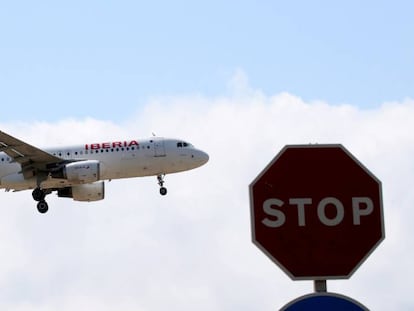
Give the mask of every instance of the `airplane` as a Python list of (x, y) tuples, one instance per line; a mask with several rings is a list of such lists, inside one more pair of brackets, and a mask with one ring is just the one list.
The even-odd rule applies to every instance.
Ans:
[(159, 137), (153, 137), (145, 139), (137, 139), (113, 141), (106, 141), (98, 143), (87, 143), (82, 145), (67, 147), (59, 147), (42, 150), (1, 131), (0, 132), (0, 189), (11, 191), (33, 190), (32, 197), (37, 202), (37, 208), (40, 213), (46, 213), (49, 209), (45, 197), (55, 191), (58, 197), (71, 198), (76, 201), (96, 201), (104, 199), (105, 180), (150, 176), (156, 176), (158, 182), (160, 195), (167, 195), (167, 190), (164, 186), (164, 176), (168, 174), (186, 171), (202, 166), (209, 160), (208, 154), (184, 140)]

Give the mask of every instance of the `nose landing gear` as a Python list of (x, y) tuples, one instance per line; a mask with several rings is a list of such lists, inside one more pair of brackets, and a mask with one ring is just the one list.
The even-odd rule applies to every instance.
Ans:
[(162, 185), (164, 185), (164, 178), (165, 174), (161, 174), (157, 176), (158, 183), (160, 187), (159, 192), (160, 190), (160, 194), (163, 196), (167, 194), (167, 188), (166, 188)]

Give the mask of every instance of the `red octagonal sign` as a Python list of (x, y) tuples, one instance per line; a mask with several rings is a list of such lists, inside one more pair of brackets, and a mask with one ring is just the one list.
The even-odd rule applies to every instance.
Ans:
[(381, 187), (380, 181), (341, 145), (291, 145), (285, 147), (258, 176), (250, 185), (251, 214), (253, 243), (258, 247), (293, 279), (328, 279), (349, 278), (385, 237), (383, 219)]

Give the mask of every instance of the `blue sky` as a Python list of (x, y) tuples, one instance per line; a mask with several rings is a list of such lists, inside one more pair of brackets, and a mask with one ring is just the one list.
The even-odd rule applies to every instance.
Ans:
[(321, 1), (150, 1), (74, 1), (66, 2), (44, 1), (21, 1), (0, 3), (0, 103), (4, 108), (1, 121), (36, 120), (50, 121), (70, 117), (92, 117), (118, 121), (126, 119), (126, 115), (140, 110), (151, 97), (194, 94), (217, 98), (228, 93), (228, 83), (235, 71), (242, 70), (248, 76), (251, 87), (270, 95), (288, 92), (307, 100), (323, 100), (333, 104), (345, 103), (364, 108), (376, 107), (387, 101), (401, 100), (413, 96), (414, 47), (411, 39), (414, 24), (411, 14), (414, 6), (408, 1), (345, 1), (341, 2)]

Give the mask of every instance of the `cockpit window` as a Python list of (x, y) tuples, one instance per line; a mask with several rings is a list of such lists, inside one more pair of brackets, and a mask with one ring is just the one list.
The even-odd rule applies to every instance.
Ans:
[(189, 143), (185, 142), (178, 142), (177, 145), (178, 148), (188, 147), (192, 147), (193, 146)]

